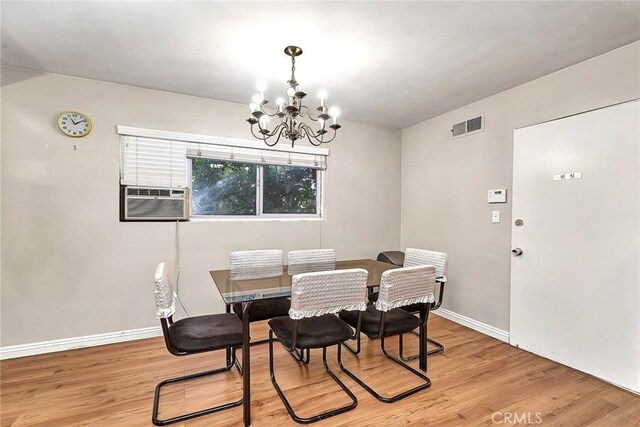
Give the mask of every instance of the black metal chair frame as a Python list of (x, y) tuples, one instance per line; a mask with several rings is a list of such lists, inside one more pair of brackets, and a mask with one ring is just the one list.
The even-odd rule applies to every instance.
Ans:
[[(327, 347), (322, 347), (322, 356), (324, 368), (329, 375), (342, 389), (350, 398), (352, 402), (350, 404), (309, 417), (304, 418), (297, 415), (276, 380), (274, 365), (273, 342), (274, 335), (273, 330), (269, 329), (269, 368), (271, 381), (279, 396), (292, 419), (297, 422), (303, 424), (312, 423), (355, 409), (358, 402), (356, 397), (347, 387), (331, 370), (328, 365), (326, 358), (326, 353)], [(293, 320), (292, 342), (290, 348), (276, 338), (293, 357), (297, 361), (308, 365), (309, 360), (305, 362), (299, 358), (298, 350), (302, 353), (297, 347), (299, 320)], [(337, 344), (337, 359), (338, 363), (342, 368), (341, 351), (341, 344)], [(361, 313), (358, 319), (356, 331), (351, 339), (360, 334)]]
[[(441, 305), (443, 301), (444, 289), (446, 282), (437, 280), (436, 281), (440, 286), (439, 294), (437, 303), (431, 304), (430, 311), (434, 311), (438, 309)], [(408, 356), (403, 356), (404, 350), (404, 344), (403, 335), (399, 335), (399, 355), (403, 361), (410, 361), (415, 360), (419, 358), (419, 354)], [(441, 353), (445, 351), (444, 345), (437, 341), (428, 337), (425, 339), (437, 347), (431, 350), (427, 350), (427, 355), (437, 354)], [(411, 333), (419, 337), (419, 334), (414, 331), (411, 331)], [(418, 312), (413, 312), (414, 315)]]
[[(310, 362), (311, 355), (309, 350), (307, 350), (306, 355), (301, 352), (297, 351), (293, 353), (291, 353), (293, 357), (300, 362), (306, 365)], [(259, 340), (255, 341), (250, 341), (250, 346), (269, 343), (269, 338)], [(231, 304), (225, 304), (225, 313), (231, 313)], [(230, 349), (227, 349), (227, 363), (229, 363), (231, 358)], [(242, 367), (238, 364), (237, 357), (236, 359), (237, 367), (241, 372)], [(248, 310), (245, 314), (246, 315), (248, 314)]]
[[(389, 397), (382, 396), (371, 387), (343, 366), (340, 356), (338, 362), (342, 371), (366, 390), (378, 400), (385, 403), (392, 403), (414, 394), (431, 386), (431, 380), (424, 374), (403, 362), (402, 360), (390, 354), (386, 349), (384, 332), (386, 312), (381, 312), (380, 324), (377, 336), (368, 336), (372, 339), (380, 339), (381, 350), (386, 357), (423, 380), (423, 384)], [(420, 323), (419, 327), (421, 340), (419, 358), (424, 357), (425, 361), (424, 371), (427, 371), (426, 360), (426, 354), (424, 354), (426, 347), (427, 321), (430, 308), (430, 304), (424, 303), (420, 311)], [(345, 342), (343, 345), (356, 356), (361, 352), (361, 340), (359, 331), (358, 330), (355, 337), (356, 341), (356, 347), (355, 349)], [(403, 334), (397, 334), (401, 337)]]
[[(194, 412), (174, 417), (164, 420), (158, 419), (158, 415), (160, 396), (162, 387), (168, 384), (184, 381), (205, 376), (212, 375), (228, 371), (235, 365), (242, 374), (241, 368), (236, 364), (235, 348), (227, 348), (227, 363), (224, 367), (183, 376), (171, 378), (161, 382), (155, 387), (152, 417), (153, 424), (159, 426), (163, 426), (187, 420), (239, 406), (243, 404), (243, 399)], [(173, 322), (172, 316), (160, 319), (165, 343), (168, 351), (175, 356), (184, 356), (192, 354), (203, 353), (201, 352), (185, 352), (175, 349), (170, 343), (168, 331)]]
[[(292, 357), (303, 364), (308, 365), (310, 361), (311, 356), (310, 349), (307, 349), (306, 354), (297, 349), (291, 353)], [(226, 358), (227, 364), (231, 363), (235, 363), (238, 370), (242, 374), (242, 367), (236, 356), (231, 354), (233, 350), (229, 349), (226, 349)], [(264, 339), (250, 342), (250, 346), (267, 343), (269, 342), (269, 337)], [(231, 305), (226, 303), (226, 313), (231, 313)], [(248, 311), (247, 313), (244, 315), (248, 315)]]

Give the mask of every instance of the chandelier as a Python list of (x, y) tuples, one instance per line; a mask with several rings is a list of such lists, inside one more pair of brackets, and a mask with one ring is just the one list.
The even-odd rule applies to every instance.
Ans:
[[(335, 108), (328, 110), (325, 104), (326, 100), (326, 92), (321, 90), (318, 94), (320, 105), (316, 109), (315, 117), (306, 105), (303, 105), (303, 99), (308, 95), (302, 91), (295, 77), (295, 58), (303, 53), (301, 48), (294, 46), (289, 46), (284, 49), (285, 54), (292, 58), (291, 78), (286, 82), (290, 85), (286, 92), (288, 102), (281, 98), (276, 99), (276, 112), (270, 113), (263, 108), (269, 103), (264, 96), (265, 85), (259, 87), (260, 93), (254, 96), (250, 105), (251, 116), (247, 120), (251, 126), (251, 131), (254, 137), (263, 141), (269, 146), (275, 146), (283, 136), (291, 141), (292, 148), (296, 140), (305, 138), (312, 144), (316, 146), (333, 141), (340, 126), (337, 122), (339, 111)], [(269, 128), (269, 122), (272, 117), (278, 117), (279, 122), (271, 131)], [(306, 118), (317, 123), (318, 130), (314, 130), (304, 119)], [(329, 140), (327, 134), (329, 133), (328, 128), (334, 131)], [(328, 123), (332, 118), (332, 124)]]

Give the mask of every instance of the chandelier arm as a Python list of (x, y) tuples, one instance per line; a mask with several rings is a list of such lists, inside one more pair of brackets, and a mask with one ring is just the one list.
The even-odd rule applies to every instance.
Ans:
[[(276, 133), (279, 129), (281, 127), (282, 123), (279, 123), (274, 129), (274, 130), (269, 133), (265, 134), (262, 134), (267, 138), (269, 138), (276, 134)], [(258, 128), (260, 129), (261, 133), (265, 130), (261, 126), (259, 121), (258, 124)]]
[(313, 133), (312, 129), (307, 125), (305, 124), (301, 124), (304, 129), (304, 136), (306, 136), (308, 140), (312, 145), (316, 146), (320, 146), (323, 142), (316, 137)]
[(306, 117), (307, 117), (313, 121), (316, 122), (318, 121), (318, 118), (314, 118), (311, 114), (308, 107), (306, 106), (302, 107), (305, 108), (307, 110), (307, 114)]
[(256, 135), (254, 131), (254, 126), (252, 123), (251, 128), (251, 132), (253, 136), (257, 139), (263, 140), (266, 144), (266, 136), (263, 135), (261, 136)]
[[(321, 143), (317, 138), (311, 127), (305, 123), (300, 123), (298, 127), (300, 129), (298, 129), (300, 133), (307, 137), (307, 139), (312, 138)], [(317, 145), (310, 140), (309, 140), (313, 145)]]
[[(306, 127), (305, 133), (307, 134), (307, 138), (313, 145), (318, 146), (321, 144), (324, 144), (332, 142), (335, 138), (337, 134), (337, 130), (335, 128), (333, 131), (333, 135), (331, 139), (325, 141), (323, 137), (324, 133), (320, 139), (315, 135), (313, 134), (312, 130), (308, 125), (304, 124), (305, 129)], [(309, 138), (309, 137), (310, 132), (311, 136), (314, 140), (318, 141), (318, 144), (313, 143)]]
[(273, 136), (282, 131), (283, 127), (283, 123), (279, 123), (274, 129), (267, 137), (268, 138), (272, 137)]
[(264, 114), (270, 117), (273, 117), (277, 115), (278, 114), (278, 110), (276, 108), (276, 112), (272, 114), (270, 114), (266, 111), (265, 111), (263, 107), (265, 104), (260, 103), (259, 110)]
[(260, 125), (258, 122), (258, 127), (262, 136), (256, 136), (253, 130), (253, 124), (251, 128), (252, 132), (252, 133), (256, 138), (261, 139), (266, 142), (266, 140), (276, 134), (280, 129), (282, 125), (282, 123), (281, 123), (271, 132), (265, 134), (261, 132), (264, 130)]
[[(268, 146), (273, 146), (277, 144), (280, 138), (282, 133), (285, 129), (284, 123), (280, 123), (271, 133), (265, 135), (264, 133), (260, 136), (256, 135), (253, 128), (253, 124), (251, 127), (251, 132), (254, 137), (258, 139), (260, 139)], [(268, 139), (274, 136), (277, 133), (279, 133), (278, 138), (273, 143), (269, 143)]]
[(277, 138), (273, 144), (266, 144), (269, 146), (275, 146), (279, 141), (282, 136), (283, 132), (285, 132), (286, 129), (285, 126), (280, 126), (281, 128), (278, 134), (278, 136)]

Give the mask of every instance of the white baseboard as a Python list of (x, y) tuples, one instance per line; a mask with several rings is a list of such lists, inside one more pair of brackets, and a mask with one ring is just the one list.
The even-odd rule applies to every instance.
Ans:
[[(161, 328), (158, 326), (93, 335), (10, 346), (0, 347), (0, 360), (36, 355), (116, 343), (161, 336), (162, 335)], [(505, 331), (448, 310), (441, 308), (432, 313), (502, 341), (509, 343), (509, 333)]]
[(504, 342), (509, 343), (509, 332), (502, 330), (476, 320), (443, 308), (436, 310), (431, 313), (442, 317), (492, 337)]
[(29, 356), (62, 351), (116, 343), (161, 336), (162, 335), (161, 326), (156, 327), (152, 327), (129, 330), (86, 336), (39, 342), (19, 345), (0, 347), (0, 360)]

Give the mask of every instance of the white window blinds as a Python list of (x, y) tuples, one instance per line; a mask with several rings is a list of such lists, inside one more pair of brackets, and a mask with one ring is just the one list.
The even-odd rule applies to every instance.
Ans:
[(326, 156), (302, 153), (279, 151), (270, 150), (217, 145), (194, 143), (187, 144), (187, 156), (191, 158), (206, 158), (218, 160), (247, 163), (292, 166), (322, 169), (326, 169)]
[(329, 150), (315, 147), (289, 147), (283, 146), (269, 147), (260, 141), (248, 141), (234, 140), (201, 135), (144, 129), (125, 126), (117, 126), (117, 131), (121, 136), (121, 160), (120, 177), (122, 185), (147, 186), (154, 186), (172, 188), (182, 188), (187, 186), (187, 167), (188, 159), (201, 157), (224, 161), (316, 168), (325, 169)]
[(186, 162), (186, 143), (179, 141), (128, 136), (124, 135), (121, 139), (121, 151), (122, 155), (121, 168), (121, 184), (136, 186), (153, 186), (171, 188), (186, 188), (187, 167)]

